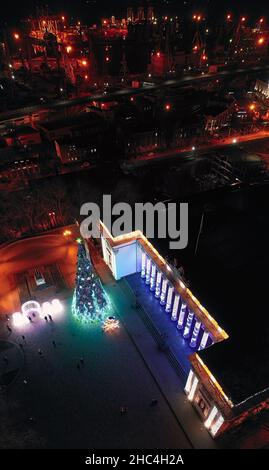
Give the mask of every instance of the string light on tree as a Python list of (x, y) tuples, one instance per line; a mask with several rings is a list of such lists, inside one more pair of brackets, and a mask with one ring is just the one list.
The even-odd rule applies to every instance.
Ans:
[(85, 247), (83, 243), (78, 243), (77, 275), (76, 273), (76, 285), (73, 298), (72, 307), (72, 314), (79, 320), (85, 322), (102, 322), (112, 314), (112, 305), (105, 291), (104, 290), (100, 280), (95, 271), (91, 262), (88, 258), (86, 252)]

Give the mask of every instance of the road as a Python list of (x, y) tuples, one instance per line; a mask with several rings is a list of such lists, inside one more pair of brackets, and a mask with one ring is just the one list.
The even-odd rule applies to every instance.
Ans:
[(70, 107), (89, 104), (93, 101), (109, 101), (137, 94), (143, 94), (149, 91), (156, 91), (168, 88), (178, 87), (195, 84), (204, 81), (214, 80), (234, 75), (241, 75), (260, 72), (269, 70), (269, 65), (262, 65), (245, 68), (235, 68), (231, 70), (223, 70), (215, 74), (202, 74), (195, 76), (189, 74), (177, 79), (170, 79), (165, 81), (160, 84), (154, 84), (136, 89), (134, 88), (129, 88), (123, 89), (104, 95), (103, 93), (93, 94), (76, 98), (58, 100), (51, 103), (41, 104), (4, 112), (5, 113), (0, 113), (0, 122), (19, 118), (24, 116), (36, 114), (42, 111), (51, 110), (55, 110), (55, 111)]
[(150, 153), (141, 155), (136, 158), (124, 161), (122, 165), (123, 170), (128, 170), (137, 167), (143, 166), (149, 163), (158, 163), (164, 160), (170, 159), (174, 159), (178, 157), (182, 157), (188, 160), (192, 159), (199, 154), (218, 149), (224, 149), (233, 145), (238, 145), (241, 143), (248, 143), (258, 141), (269, 138), (269, 131), (261, 131), (257, 133), (237, 136), (228, 137), (221, 140), (212, 140), (210, 144), (205, 144), (195, 146), (197, 147), (188, 146), (190, 147), (172, 149), (161, 152), (150, 152)]

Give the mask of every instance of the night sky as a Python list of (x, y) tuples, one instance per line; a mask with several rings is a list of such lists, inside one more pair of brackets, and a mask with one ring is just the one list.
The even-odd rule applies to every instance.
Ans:
[[(36, 6), (41, 6), (47, 4), (53, 13), (63, 13), (70, 16), (74, 16), (88, 21), (93, 22), (102, 16), (108, 16), (112, 14), (119, 16), (123, 15), (126, 11), (126, 7), (132, 5), (140, 5), (147, 2), (144, 0), (57, 0), (47, 0), (43, 1), (31, 0), (26, 1), (11, 1), (2, 5), (1, 18), (0, 22), (7, 21), (11, 24), (15, 24), (20, 18), (24, 18), (35, 12)], [(261, 14), (265, 14), (269, 9), (267, 0), (232, 0), (161, 0), (153, 0), (148, 2), (157, 6), (162, 13), (181, 13), (183, 9), (192, 11), (199, 9), (204, 12), (210, 9), (210, 14), (219, 17), (221, 11), (231, 11), (235, 12), (242, 11), (242, 14), (252, 14), (257, 16)]]

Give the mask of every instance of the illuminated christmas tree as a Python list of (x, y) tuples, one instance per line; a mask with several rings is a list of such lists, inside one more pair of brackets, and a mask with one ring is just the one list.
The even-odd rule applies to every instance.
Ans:
[(83, 244), (79, 244), (77, 264), (76, 285), (72, 305), (72, 311), (74, 316), (78, 319), (85, 322), (98, 322), (102, 321), (112, 313), (112, 305), (104, 289), (98, 276), (95, 271), (91, 262), (87, 256), (85, 248)]

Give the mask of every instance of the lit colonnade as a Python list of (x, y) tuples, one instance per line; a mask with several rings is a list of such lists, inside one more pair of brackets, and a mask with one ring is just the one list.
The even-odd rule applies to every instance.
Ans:
[(100, 221), (101, 240), (104, 260), (110, 269), (115, 279), (118, 280), (133, 273), (140, 273), (141, 277), (144, 281), (149, 290), (160, 302), (166, 312), (176, 324), (183, 337), (194, 351), (204, 349), (210, 345), (228, 338), (227, 334), (193, 294), (146, 237), (139, 230), (115, 237), (113, 237), (105, 225)]
[(173, 284), (169, 280), (165, 272), (161, 271), (152, 259), (149, 254), (142, 250), (141, 259), (141, 278), (145, 280), (145, 284), (149, 286), (150, 290), (160, 302), (163, 307), (165, 312), (170, 315), (172, 321), (176, 323), (178, 330), (180, 330), (185, 340), (187, 340), (191, 348), (198, 350), (204, 349), (213, 343), (213, 339), (210, 333), (195, 314), (189, 307)]

